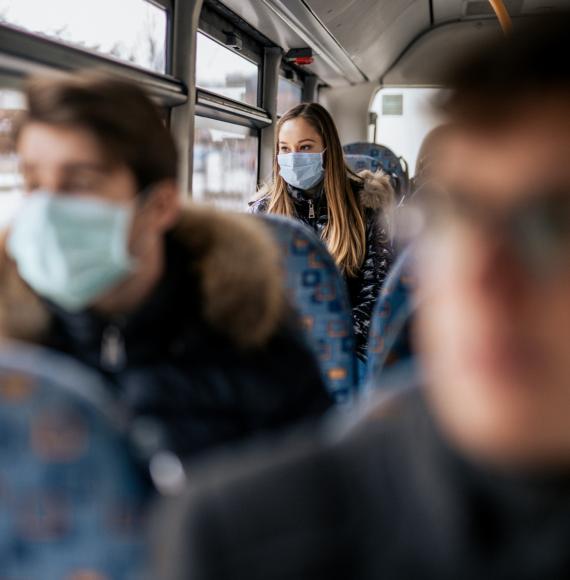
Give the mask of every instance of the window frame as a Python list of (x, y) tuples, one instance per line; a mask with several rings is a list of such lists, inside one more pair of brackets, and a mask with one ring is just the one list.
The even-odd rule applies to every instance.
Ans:
[[(145, 88), (162, 106), (176, 106), (186, 103), (188, 92), (182, 82), (168, 74), (155, 72), (132, 63), (125, 62), (110, 55), (100, 54), (87, 49), (25, 31), (3, 22), (0, 26), (0, 78), (4, 85), (15, 79), (21, 84), (23, 78), (32, 73), (55, 71), (71, 73), (75, 70), (94, 68), (130, 79)], [(167, 59), (166, 64), (168, 69), (168, 45), (172, 44), (167, 30)], [(167, 24), (172, 16), (167, 14)]]
[(218, 96), (228, 101), (228, 103), (234, 103), (255, 109), (261, 109), (260, 104), (261, 104), (263, 89), (263, 62), (259, 63), (258, 59), (254, 60), (251, 56), (235, 50), (224, 44), (224, 41), (204, 31), (203, 29), (199, 28), (196, 34), (201, 34), (219, 45), (223, 48), (244, 59), (257, 67), (258, 74), (257, 79), (257, 84), (256, 105), (239, 101), (207, 89), (203, 88), (198, 85), (196, 79), (196, 91), (204, 91)]
[[(133, 81), (144, 89), (158, 104), (169, 112), (170, 128), (180, 148), (180, 176), (182, 189), (190, 191), (192, 168), (193, 118), (200, 116), (248, 127), (255, 131), (258, 138), (257, 182), (263, 171), (262, 161), (266, 155), (266, 139), (276, 118), (272, 108), (278, 104), (263, 102), (267, 97), (267, 84), (275, 81), (273, 73), (267, 71), (267, 48), (282, 53), (281, 48), (217, 0), (195, 0), (186, 4), (186, 0), (144, 0), (166, 11), (165, 73), (156, 72), (125, 61), (53, 38), (41, 36), (5, 23), (0, 24), (0, 84), (6, 88), (22, 89), (22, 80), (29, 74), (56, 71), (70, 74), (79, 69), (97, 69)], [(233, 52), (259, 66), (257, 105), (253, 106), (196, 87), (192, 71), (196, 45), (195, 34), (199, 30), (224, 46), (225, 32), (239, 33), (243, 43), (243, 50)], [(288, 63), (282, 63), (281, 70), (293, 70), (304, 92), (306, 78), (312, 74)]]
[[(113, 56), (45, 35), (30, 31), (6, 22), (0, 22), (0, 75), (5, 72), (4, 62), (6, 55), (13, 55), (27, 63), (22, 67), (15, 66), (14, 72), (20, 76), (34, 72), (39, 69), (30, 70), (28, 65), (32, 63), (55, 70), (72, 70), (76, 68), (87, 68), (96, 66), (100, 69), (106, 70), (116, 66), (122, 66), (138, 73), (147, 73), (160, 77), (169, 77), (172, 69), (173, 25), (173, 6), (171, 0), (139, 0), (165, 10), (166, 18), (166, 28), (164, 52), (164, 72), (155, 71)], [(65, 55), (69, 50), (69, 56)], [(120, 70), (116, 73), (121, 74)]]
[[(259, 183), (261, 173), (262, 141), (262, 130), (270, 127), (273, 123), (273, 118), (269, 111), (263, 107), (263, 97), (266, 83), (265, 72), (265, 48), (280, 48), (253, 28), (221, 3), (214, 0), (205, 0), (201, 8), (197, 32), (201, 32), (227, 49), (257, 65), (258, 69), (257, 102), (256, 106), (238, 101), (196, 86), (196, 100), (194, 113), (196, 117), (204, 117), (250, 128), (255, 131), (258, 141), (258, 157), (256, 181)], [(228, 32), (236, 33), (241, 37), (243, 47), (242, 51), (237, 51), (225, 45), (225, 37)]]

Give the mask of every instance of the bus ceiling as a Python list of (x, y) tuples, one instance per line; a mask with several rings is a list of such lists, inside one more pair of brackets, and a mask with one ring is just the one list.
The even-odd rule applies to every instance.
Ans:
[[(492, 3), (488, 0), (223, 0), (223, 4), (286, 51), (290, 49), (310, 46), (315, 56), (314, 62), (305, 68), (333, 88), (381, 80), (383, 86), (435, 86), (441, 84), (444, 73), (452, 63), (449, 57), (464, 52), (487, 35), (502, 33)], [(517, 18), (570, 5), (570, 0), (502, 0), (493, 4), (503, 6), (516, 25)]]

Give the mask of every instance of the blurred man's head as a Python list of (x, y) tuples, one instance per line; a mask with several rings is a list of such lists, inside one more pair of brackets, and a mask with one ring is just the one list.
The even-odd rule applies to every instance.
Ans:
[(86, 306), (100, 306), (104, 310), (114, 311), (135, 305), (134, 297), (145, 293), (161, 272), (160, 249), (164, 233), (173, 226), (179, 216), (180, 202), (176, 185), (177, 157), (174, 142), (156, 107), (140, 88), (127, 81), (91, 73), (77, 73), (73, 76), (44, 77), (32, 79), (27, 86), (28, 109), (17, 134), (17, 148), (28, 198), (12, 226), (7, 249), (17, 263), (21, 275), (36, 292), (67, 309), (79, 310)]
[(47, 189), (61, 193), (98, 195), (111, 199), (125, 199), (158, 184), (176, 179), (177, 159), (174, 143), (155, 106), (139, 87), (130, 82), (96, 73), (80, 72), (72, 76), (48, 76), (32, 78), (26, 85), (27, 111), (19, 129), (17, 143), (27, 190)]
[(457, 442), (479, 456), (526, 465), (570, 463), (570, 64), (566, 55), (570, 26), (568, 14), (536, 21), (515, 32), (514, 36), (484, 49), (451, 79), (451, 95), (445, 107), (454, 129), (447, 133), (435, 179), (437, 183), (427, 211), (426, 230), (419, 261), (420, 279), (425, 298), (418, 321), (418, 333), (430, 384), (429, 393), (443, 427)]

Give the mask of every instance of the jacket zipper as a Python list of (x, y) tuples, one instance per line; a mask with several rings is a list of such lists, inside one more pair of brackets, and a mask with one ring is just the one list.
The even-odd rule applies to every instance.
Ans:
[(315, 217), (315, 210), (313, 200), (309, 200), (309, 219), (314, 219)]
[(126, 359), (126, 353), (123, 335), (120, 328), (113, 324), (106, 327), (103, 333), (101, 343), (100, 363), (103, 368), (109, 371), (118, 371), (125, 367)]

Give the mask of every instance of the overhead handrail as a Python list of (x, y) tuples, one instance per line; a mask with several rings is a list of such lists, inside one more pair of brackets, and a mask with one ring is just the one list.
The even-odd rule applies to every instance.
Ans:
[(490, 3), (498, 19), (504, 34), (508, 36), (512, 31), (512, 20), (506, 8), (503, 0), (489, 0)]

